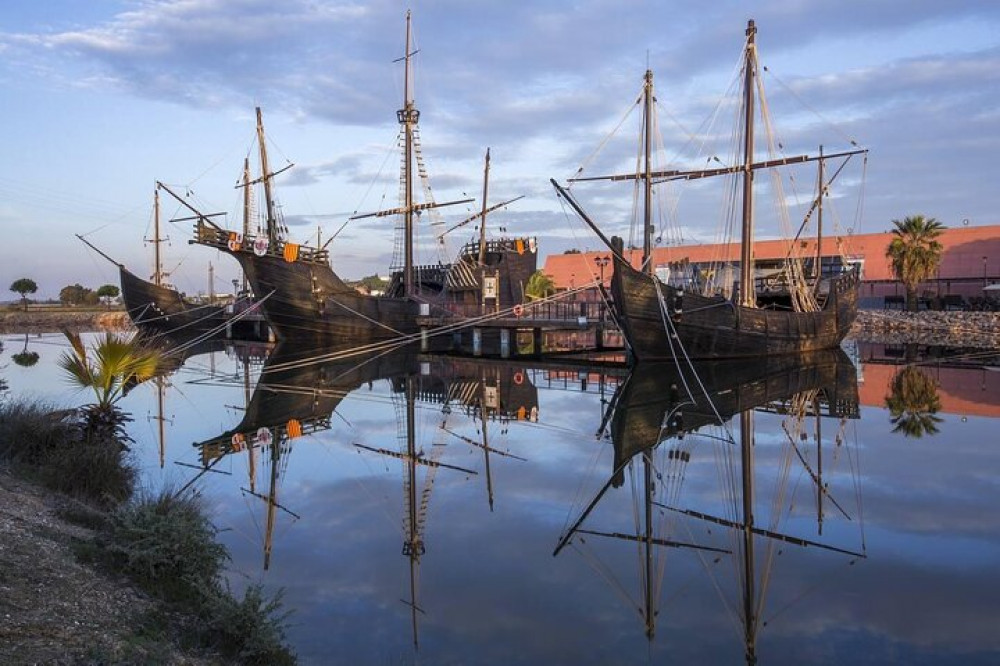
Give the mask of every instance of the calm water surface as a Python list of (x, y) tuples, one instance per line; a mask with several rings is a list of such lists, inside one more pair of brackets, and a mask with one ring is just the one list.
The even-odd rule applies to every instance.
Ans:
[[(232, 558), (231, 581), (238, 588), (258, 580), (271, 590), (283, 589), (285, 605), (293, 611), (290, 639), (304, 664), (555, 664), (744, 663), (751, 651), (761, 664), (840, 663), (1000, 663), (1000, 443), (1000, 373), (969, 361), (925, 364), (904, 373), (899, 349), (864, 348), (785, 363), (700, 365), (698, 377), (663, 364), (628, 372), (581, 366), (545, 367), (393, 354), (367, 359), (309, 358), (283, 350), (223, 348), (190, 355), (169, 377), (133, 388), (125, 398), (144, 486), (193, 486), (207, 499)], [(25, 395), (68, 407), (90, 397), (67, 386), (55, 362), (66, 345), (59, 335), (5, 336), (0, 360), (5, 400)]]

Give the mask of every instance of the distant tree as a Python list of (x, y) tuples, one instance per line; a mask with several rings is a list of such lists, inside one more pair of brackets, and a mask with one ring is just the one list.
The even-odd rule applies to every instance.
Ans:
[(555, 285), (552, 278), (541, 270), (537, 270), (530, 276), (525, 288), (525, 296), (531, 300), (535, 300), (545, 298), (555, 293)]
[(376, 274), (364, 277), (358, 283), (364, 287), (367, 293), (384, 293), (389, 286), (389, 281), (382, 278)]
[(22, 367), (31, 367), (35, 365), (41, 357), (37, 352), (31, 352), (22, 352), (15, 354), (11, 357), (15, 364)]
[(28, 350), (29, 338), (29, 333), (24, 333), (24, 342), (22, 351), (11, 356), (16, 365), (23, 367), (31, 367), (35, 365), (40, 358), (39, 353)]
[(942, 408), (936, 381), (919, 367), (907, 366), (893, 377), (889, 394), (885, 399), (894, 433), (901, 433), (906, 437), (915, 438), (937, 434), (939, 430), (937, 425), (943, 420), (935, 414)]
[(19, 293), (22, 299), (24, 310), (27, 311), (28, 300), (26, 294), (32, 294), (36, 292), (38, 288), (36, 283), (32, 280), (28, 278), (21, 278), (14, 281), (10, 286), (10, 290), (14, 292)]
[[(67, 286), (61, 289), (59, 294), (60, 302), (68, 306), (80, 305), (88, 303), (89, 295), (94, 293), (89, 289), (77, 284)], [(96, 303), (96, 294), (93, 295)]]
[(906, 290), (907, 310), (918, 311), (917, 289), (919, 283), (931, 277), (935, 272), (941, 261), (943, 247), (937, 239), (946, 227), (933, 218), (926, 218), (922, 215), (913, 215), (900, 220), (893, 220), (892, 239), (886, 251), (886, 257), (890, 259), (893, 273), (904, 285)]
[(581, 254), (581, 250), (574, 248), (570, 249), (566, 250), (562, 253), (564, 254)]
[(110, 310), (111, 300), (120, 294), (120, 289), (116, 285), (106, 284), (99, 287), (96, 292), (97, 297), (103, 300)]

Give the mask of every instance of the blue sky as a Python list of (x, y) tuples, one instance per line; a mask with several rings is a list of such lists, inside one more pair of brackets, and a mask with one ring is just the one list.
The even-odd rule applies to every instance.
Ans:
[[(338, 230), (351, 212), (394, 206), (397, 188), (396, 111), (401, 103), (404, 23), (406, 9), (413, 10), (416, 93), (424, 155), (438, 201), (480, 195), (483, 153), (492, 149), (491, 201), (524, 197), (490, 224), (538, 237), (543, 253), (598, 247), (597, 242), (558, 202), (547, 179), (570, 177), (618, 123), (637, 94), (647, 64), (655, 73), (665, 153), (680, 166), (698, 164), (682, 149), (726, 90), (738, 59), (748, 17), (757, 20), (759, 52), (778, 131), (789, 150), (843, 147), (850, 138), (870, 150), (863, 210), (844, 202), (839, 210), (842, 233), (884, 231), (892, 219), (923, 212), (950, 226), (994, 224), (1000, 131), (1000, 4), (979, 2), (778, 0), (662, 3), (619, 0), (571, 2), (368, 2), (229, 0), (54, 0), (7, 3), (0, 21), (0, 80), (5, 158), (0, 166), (0, 279), (5, 286), (23, 275), (37, 280), (43, 298), (76, 281), (91, 286), (117, 281), (116, 271), (75, 239), (80, 233), (140, 274), (148, 273), (153, 183), (162, 179), (209, 212), (228, 211), (230, 226), (238, 225), (239, 192), (233, 188), (253, 139), (253, 107), (262, 106), (274, 167), (295, 163), (277, 182), (281, 205), (297, 241)], [(393, 251), (392, 224), (378, 219), (348, 225), (330, 246), (336, 268), (348, 278), (386, 271)], [(190, 293), (206, 290), (209, 261), (216, 267), (216, 290), (223, 291), (237, 272), (234, 260), (189, 243), (189, 223), (169, 223), (165, 265), (179, 288)], [(659, 235), (689, 242), (712, 241), (720, 198), (699, 184), (690, 194), (663, 193), (675, 231)], [(608, 232), (628, 234), (629, 191), (597, 188), (594, 196), (577, 187), (578, 196)], [(635, 140), (613, 138), (591, 169), (628, 167)], [(784, 197), (801, 202), (812, 185), (803, 173), (795, 196), (785, 185)], [(479, 204), (448, 209), (445, 220), (455, 222)], [(763, 215), (760, 234), (776, 236), (780, 225)], [(846, 187), (859, 188), (861, 170), (842, 177)], [(186, 214), (165, 201), (164, 218)], [(455, 234), (457, 243), (471, 236), (471, 228)]]

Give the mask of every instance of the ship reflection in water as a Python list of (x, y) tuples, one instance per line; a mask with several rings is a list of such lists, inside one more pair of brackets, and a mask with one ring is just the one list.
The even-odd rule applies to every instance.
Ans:
[[(996, 663), (1000, 650), (1000, 519), (995, 511), (1000, 457), (993, 432), (1000, 412), (1000, 375), (996, 358), (962, 351), (872, 347), (736, 363), (606, 365), (574, 361), (500, 361), (427, 355), (411, 349), (370, 355), (228, 346), (225, 350), (189, 349), (169, 375), (132, 388), (121, 405), (137, 417), (131, 427), (147, 487), (163, 483), (203, 493), (232, 555), (233, 586), (260, 580), (271, 590), (284, 589), (284, 603), (293, 613), (289, 636), (303, 663), (429, 663), (524, 664), (691, 663)], [(28, 372), (0, 358), (12, 391), (23, 391), (32, 376), (47, 377), (46, 355)], [(12, 337), (3, 354), (20, 350)]]

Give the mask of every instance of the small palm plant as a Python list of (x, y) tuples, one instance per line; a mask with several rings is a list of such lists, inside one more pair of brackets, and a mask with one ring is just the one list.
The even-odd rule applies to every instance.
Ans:
[(536, 270), (529, 278), (524, 290), (525, 296), (530, 300), (540, 300), (548, 297), (556, 293), (555, 284), (552, 278), (541, 270)]
[(94, 342), (89, 352), (81, 340), (79, 333), (63, 330), (73, 351), (63, 353), (58, 364), (66, 371), (70, 381), (81, 388), (89, 388), (94, 392), (95, 402), (81, 408), (83, 434), (87, 441), (118, 441), (124, 449), (130, 439), (124, 431), (124, 424), (131, 419), (114, 404), (122, 397), (126, 385), (131, 381), (143, 381), (155, 375), (160, 364), (161, 352), (136, 335), (121, 335), (108, 332)]

